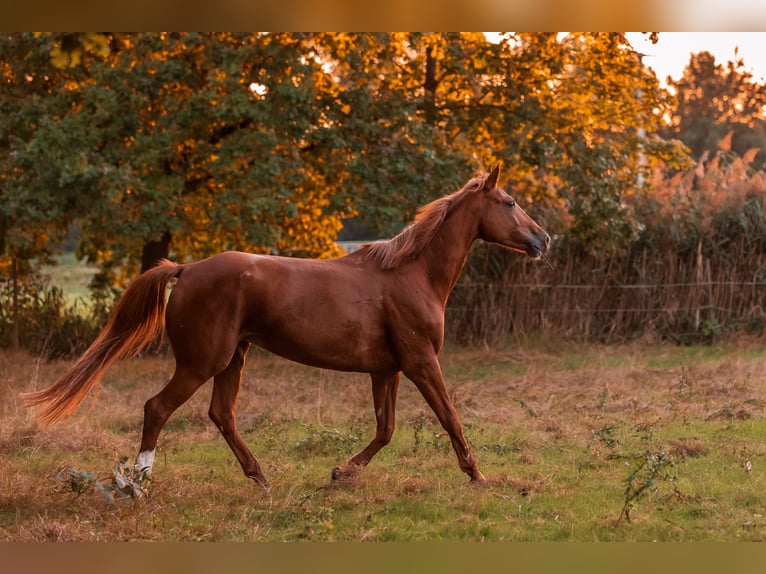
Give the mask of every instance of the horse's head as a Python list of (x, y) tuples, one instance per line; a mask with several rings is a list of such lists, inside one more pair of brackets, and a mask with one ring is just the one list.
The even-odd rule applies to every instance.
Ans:
[(531, 218), (524, 211), (509, 194), (497, 186), (500, 168), (498, 164), (488, 175), (481, 190), (477, 192), (483, 195), (483, 209), (479, 225), (479, 238), (489, 243), (496, 244), (518, 252), (524, 253), (533, 258), (541, 257), (548, 249), (550, 242), (550, 236)]

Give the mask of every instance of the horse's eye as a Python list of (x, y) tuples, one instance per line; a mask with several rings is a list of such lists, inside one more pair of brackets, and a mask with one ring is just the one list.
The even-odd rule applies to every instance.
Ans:
[(516, 203), (514, 199), (509, 199), (509, 200), (505, 202), (505, 204), (506, 206), (511, 208), (515, 207)]

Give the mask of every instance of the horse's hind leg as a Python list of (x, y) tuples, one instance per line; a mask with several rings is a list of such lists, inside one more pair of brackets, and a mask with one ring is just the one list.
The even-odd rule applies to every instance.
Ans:
[(221, 372), (214, 377), (214, 384), (209, 413), (211, 419), (220, 431), (242, 467), (245, 475), (268, 489), (269, 484), (262, 472), (259, 464), (239, 433), (236, 423), (236, 401), (241, 381), (241, 374), (245, 361), (245, 357), (250, 345), (244, 341), (239, 344), (229, 365)]
[(169, 382), (160, 392), (145, 403), (143, 429), (140, 449), (136, 461), (137, 466), (149, 473), (153, 467), (155, 448), (161, 431), (171, 414), (191, 397), (208, 379), (195, 374), (190, 370), (185, 369), (177, 365), (176, 370)]
[(371, 375), (374, 406), (376, 419), (376, 434), (370, 443), (360, 452), (353, 457), (342, 467), (336, 467), (332, 472), (332, 479), (337, 480), (352, 476), (357, 471), (366, 466), (373, 457), (386, 445), (391, 441), (395, 427), (395, 408), (400, 378), (398, 372), (384, 375), (375, 374)]

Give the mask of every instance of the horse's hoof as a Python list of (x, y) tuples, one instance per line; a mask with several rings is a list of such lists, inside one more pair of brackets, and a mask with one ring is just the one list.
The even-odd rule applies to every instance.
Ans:
[(270, 490), (270, 484), (268, 480), (261, 474), (257, 475), (248, 475), (248, 477), (261, 486), (265, 490)]
[(487, 479), (481, 472), (477, 471), (471, 478), (470, 483), (473, 486), (487, 486)]
[(332, 481), (338, 482), (343, 481), (348, 481), (354, 478), (359, 472), (363, 467), (353, 464), (349, 464), (342, 467), (339, 466), (334, 468), (331, 473)]

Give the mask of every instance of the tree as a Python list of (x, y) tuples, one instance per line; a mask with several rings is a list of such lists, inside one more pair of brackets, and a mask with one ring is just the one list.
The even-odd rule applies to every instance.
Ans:
[[(35, 97), (31, 82), (16, 82), (13, 118), (40, 115), (40, 122), (27, 122), (6, 141), (3, 172), (15, 191), (51, 210), (56, 230), (77, 219), (81, 227), (81, 253), (102, 264), (107, 283), (119, 267), (126, 276), (170, 253), (177, 259), (198, 258), (226, 248), (314, 257), (337, 254), (334, 240), (343, 218), (355, 215), (384, 235), (393, 232), (423, 203), (460, 185), (469, 174), (501, 160), (521, 197), (547, 209), (550, 225), (570, 225), (578, 242), (588, 249), (614, 251), (635, 235), (636, 223), (623, 197), (640, 189), (640, 176), (657, 160), (679, 160), (679, 149), (655, 136), (665, 103), (654, 79), (621, 34), (507, 34), (497, 43), (478, 33), (312, 34), (149, 33), (80, 35), (7, 35), (1, 44), (12, 66), (32, 66), (34, 77), (56, 85)], [(19, 50), (33, 44), (37, 61), (31, 64)], [(31, 223), (25, 227), (31, 234), (49, 227)]]
[[(715, 153), (728, 133), (730, 148), (741, 157), (751, 148), (762, 148), (766, 139), (766, 119), (763, 114), (766, 103), (766, 87), (754, 81), (741, 58), (723, 65), (716, 63), (714, 56), (707, 51), (696, 54), (692, 54), (681, 78), (676, 81), (669, 82), (669, 87), (675, 94), (675, 107), (670, 119), (670, 124), (663, 132), (666, 136), (679, 138), (691, 149), (693, 157), (699, 158), (706, 152)], [(760, 168), (766, 160), (765, 153), (756, 157), (753, 167)]]
[(324, 111), (329, 135), (337, 144), (335, 158), (329, 163), (330, 169), (347, 174), (342, 191), (353, 210), (366, 225), (385, 237), (396, 231), (413, 216), (417, 207), (439, 196), (455, 190), (478, 165), (463, 146), (457, 145), (434, 115), (443, 113), (434, 99), (432, 81), (428, 68), (440, 35), (401, 33), (388, 34), (319, 34), (312, 38), (314, 56), (324, 63), (328, 88), (332, 94), (331, 103)]
[(423, 193), (438, 193), (460, 183), (454, 174), (502, 161), (507, 176), (528, 200), (549, 212), (553, 209), (564, 211), (563, 225), (571, 224), (578, 241), (592, 250), (617, 249), (634, 238), (640, 227), (624, 197), (633, 193), (646, 191), (647, 176), (659, 160), (675, 166), (684, 165), (685, 153), (680, 144), (657, 137), (662, 117), (670, 102), (659, 90), (657, 79), (645, 66), (622, 34), (504, 34), (500, 42), (491, 42), (481, 33), (409, 34), (325, 35), (318, 39), (321, 60), (333, 63), (332, 73), (340, 78), (338, 96), (347, 114), (334, 120), (342, 127), (353, 158), (348, 168), (354, 182), (370, 199), (353, 202), (363, 218), (387, 222), (386, 216), (410, 215), (415, 205), (431, 198)]
[[(320, 123), (321, 95), (313, 86), (322, 73), (319, 63), (300, 57), (307, 51), (299, 35), (177, 34), (113, 35), (107, 57), (83, 56), (82, 65), (51, 72), (52, 77), (65, 77), (75, 68), (82, 76), (71, 83), (71, 105), (47, 130), (35, 129), (17, 142), (18, 156), (44, 161), (46, 147), (72, 133), (59, 151), (76, 160), (74, 169), (55, 163), (49, 166), (52, 173), (64, 173), (79, 188), (78, 209), (68, 211), (69, 219), (81, 218), (82, 254), (103, 264), (107, 272), (140, 254), (144, 268), (169, 252), (171, 239), (175, 258), (201, 257), (226, 248), (320, 256), (338, 252), (333, 240), (339, 226), (339, 212), (348, 208), (331, 197), (334, 182), (331, 173), (318, 173), (309, 162), (312, 133)], [(42, 196), (47, 183), (31, 163), (22, 168), (30, 180), (29, 193)]]
[[(421, 69), (425, 71), (423, 117), (444, 133), (452, 148), (461, 149), (464, 157), (477, 159), (485, 165), (502, 160), (509, 178), (527, 201), (537, 202), (537, 215), (553, 227), (566, 225), (573, 240), (587, 250), (611, 252), (625, 248), (641, 228), (625, 197), (646, 190), (646, 177), (660, 160), (671, 165), (684, 165), (685, 152), (679, 144), (658, 137), (662, 114), (669, 104), (659, 91), (656, 77), (643, 66), (640, 58), (621, 33), (557, 34), (504, 34), (500, 42), (489, 42), (480, 34), (448, 34), (417, 36), (411, 42), (411, 48), (421, 47)], [(564, 218), (557, 223), (553, 214), (557, 210)]]
[(3, 85), (0, 95), (0, 214), (0, 243), (3, 268), (28, 269), (31, 257), (46, 259), (51, 253), (50, 245), (66, 230), (68, 211), (74, 199), (67, 174), (73, 169), (76, 158), (64, 157), (67, 144), (77, 137), (62, 130), (57, 132), (55, 141), (46, 141), (42, 137), (37, 140), (38, 148), (26, 151), (23, 144), (33, 139), (36, 134), (50, 133), (52, 125), (68, 112), (71, 102), (66, 75), (58, 74), (49, 61), (51, 43), (30, 34), (16, 35), (6, 34), (0, 40), (0, 75)]

